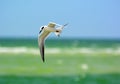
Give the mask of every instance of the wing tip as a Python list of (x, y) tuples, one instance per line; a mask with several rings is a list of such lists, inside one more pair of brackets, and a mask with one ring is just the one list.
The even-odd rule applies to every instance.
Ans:
[(45, 62), (44, 58), (43, 60), (42, 58), (43, 64)]

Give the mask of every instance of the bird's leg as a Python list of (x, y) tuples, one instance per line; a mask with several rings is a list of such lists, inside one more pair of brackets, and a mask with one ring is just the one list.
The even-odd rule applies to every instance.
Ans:
[(61, 32), (63, 31), (60, 29), (56, 29), (55, 35), (59, 37)]

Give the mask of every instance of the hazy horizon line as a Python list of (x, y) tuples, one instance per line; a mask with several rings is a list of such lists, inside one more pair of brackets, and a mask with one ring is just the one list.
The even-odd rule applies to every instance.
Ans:
[[(93, 40), (91, 39), (96, 40), (120, 40), (120, 38), (115, 37), (117, 38), (113, 37), (50, 37), (46, 39), (87, 39), (85, 40), (89, 39)], [(37, 37), (32, 37), (34, 36), (30, 37), (32, 36), (23, 36), (25, 37), (21, 36), (14, 37), (16, 36), (12, 37), (14, 36), (7, 37), (9, 36), (0, 36), (0, 39), (37, 39)]]

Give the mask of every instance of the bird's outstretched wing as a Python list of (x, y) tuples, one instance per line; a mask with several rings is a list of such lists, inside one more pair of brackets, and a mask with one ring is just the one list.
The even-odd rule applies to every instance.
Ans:
[(43, 63), (45, 61), (44, 58), (45, 60), (44, 55), (44, 38), (42, 39), (39, 35), (38, 38), (38, 42), (40, 53)]
[(45, 61), (44, 50), (45, 52), (44, 48), (45, 40), (50, 33), (51, 32), (43, 32), (43, 33), (38, 35), (38, 42), (40, 53), (43, 63)]

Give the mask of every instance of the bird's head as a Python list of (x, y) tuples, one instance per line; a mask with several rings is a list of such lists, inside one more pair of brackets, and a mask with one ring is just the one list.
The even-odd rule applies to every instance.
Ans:
[(44, 27), (43, 25), (40, 29), (39, 34), (41, 33), (44, 28)]

